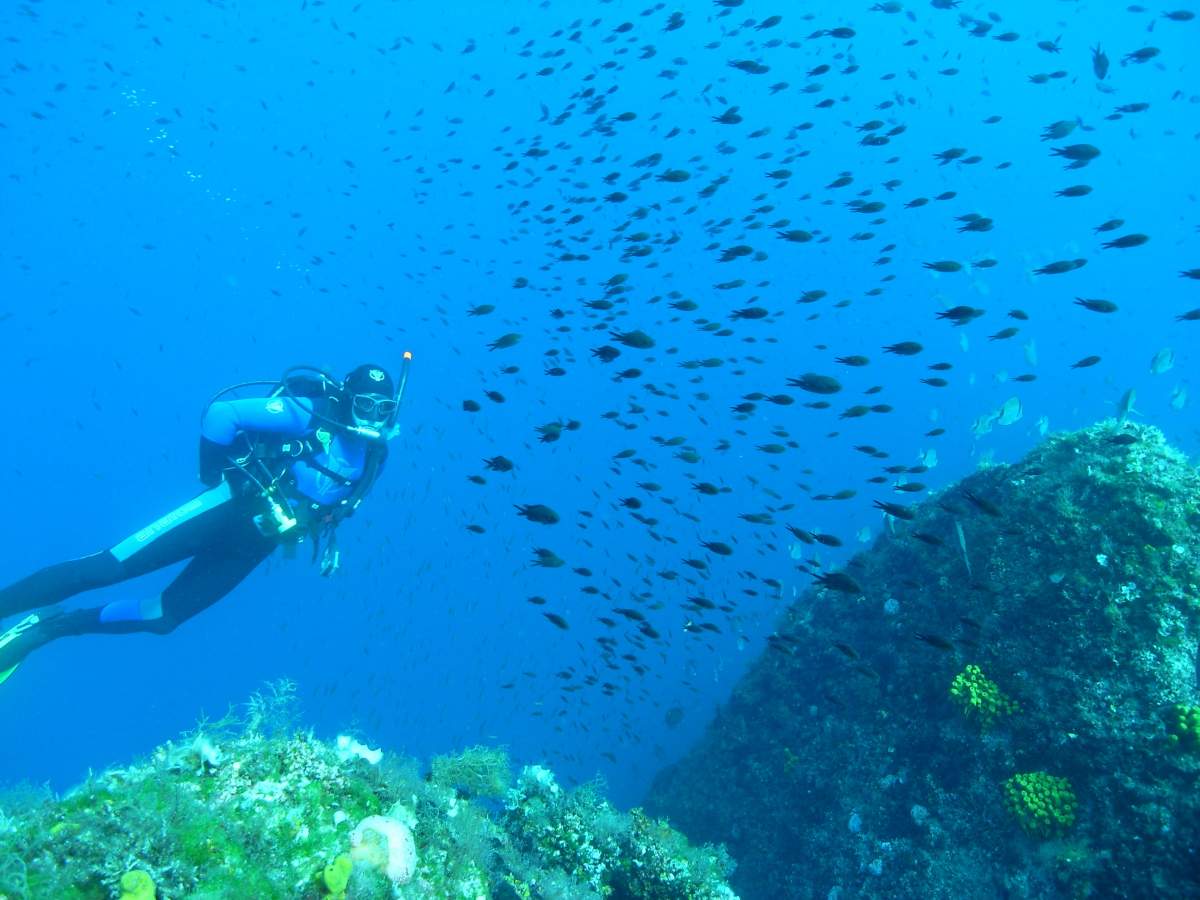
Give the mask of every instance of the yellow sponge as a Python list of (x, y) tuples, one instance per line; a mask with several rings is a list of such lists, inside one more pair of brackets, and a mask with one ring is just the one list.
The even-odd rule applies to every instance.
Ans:
[(148, 872), (138, 869), (127, 871), (121, 878), (120, 883), (121, 894), (118, 900), (156, 900), (156, 887), (152, 877)]

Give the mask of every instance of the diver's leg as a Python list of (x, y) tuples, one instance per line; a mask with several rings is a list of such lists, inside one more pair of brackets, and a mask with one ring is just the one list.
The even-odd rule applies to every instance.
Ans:
[(278, 544), (276, 540), (263, 537), (255, 531), (253, 535), (247, 535), (244, 543), (232, 550), (227, 546), (197, 554), (159, 596), (148, 602), (110, 604), (101, 609), (98, 626), (89, 630), (94, 632), (117, 633), (133, 631), (149, 631), (160, 634), (168, 634), (181, 624), (209, 607), (228, 594), (271, 554)]
[(222, 485), (196, 497), (145, 527), (110, 549), (74, 560), (49, 566), (7, 587), (0, 590), (0, 619), (13, 614), (54, 604), (83, 591), (104, 587), (150, 572), (187, 558), (219, 536), (226, 527), (229, 515), (236, 512), (248, 517), (238, 501), (232, 498), (227, 485)]
[(84, 634), (118, 634), (138, 632), (165, 634), (225, 596), (275, 550), (276, 540), (265, 538), (255, 530), (239, 546), (227, 542), (196, 554), (175, 579), (159, 596), (140, 602), (117, 601), (101, 607), (30, 615), (0, 639), (13, 635), (10, 641), (0, 644), (0, 679), (34, 650), (58, 638)]

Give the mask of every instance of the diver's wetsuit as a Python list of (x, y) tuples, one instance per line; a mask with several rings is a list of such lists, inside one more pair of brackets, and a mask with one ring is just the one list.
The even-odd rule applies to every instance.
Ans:
[[(16, 664), (34, 649), (58, 637), (89, 633), (168, 632), (225, 596), (283, 542), (324, 522), (336, 520), (361, 479), (378, 472), (367, 465), (371, 445), (364, 439), (320, 426), (310, 401), (277, 397), (213, 403), (202, 421), (201, 477), (212, 487), (109, 549), (86, 557), (49, 566), (0, 591), (0, 618), (59, 602), (83, 591), (109, 586), (190, 558), (181, 573), (156, 597), (149, 599), (120, 599), (103, 606), (41, 615), (0, 651), (0, 674)], [(236, 469), (221, 476), (237, 441), (252, 443), (258, 437), (277, 443), (295, 438), (294, 454), (306, 440), (310, 451), (287, 463), (281, 487), (302, 525), (282, 536), (270, 528), (261, 531), (254, 518), (270, 512), (262, 494)], [(256, 463), (246, 464), (252, 473)]]

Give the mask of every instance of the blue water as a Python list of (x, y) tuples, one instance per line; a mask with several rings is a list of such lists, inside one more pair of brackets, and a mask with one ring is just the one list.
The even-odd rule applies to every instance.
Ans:
[[(321, 579), (305, 558), (273, 559), (224, 601), (170, 635), (72, 638), (40, 650), (0, 692), (0, 780), (73, 785), (94, 769), (135, 757), (283, 676), (297, 682), (307, 724), (326, 736), (351, 728), (374, 745), (422, 757), (476, 743), (504, 743), (518, 761), (547, 761), (572, 781), (604, 776), (618, 804), (636, 804), (655, 771), (684, 752), (772, 629), (775, 614), (812, 580), (796, 568), (786, 524), (840, 536), (843, 549), (799, 548), (833, 566), (886, 526), (870, 502), (921, 500), (866, 481), (886, 465), (938, 461), (917, 479), (936, 490), (989, 460), (1012, 460), (1048, 433), (1110, 417), (1131, 388), (1137, 413), (1190, 453), (1199, 443), (1194, 403), (1197, 323), (1174, 318), (1200, 305), (1198, 230), (1196, 24), (1114, 3), (907, 4), (896, 14), (838, 3), (650, 6), (630, 3), (367, 3), (13, 4), (2, 15), (0, 299), (8, 522), (0, 552), (3, 578), (109, 546), (194, 494), (198, 415), (218, 388), (306, 361), (344, 372), (366, 359), (394, 365), (407, 348), (415, 357), (400, 436), (376, 494), (341, 530), (345, 567), (335, 579)], [(845, 390), (827, 399), (794, 390), (792, 407), (763, 401), (743, 420), (729, 410), (748, 393), (777, 394), (804, 371), (837, 375)], [(597, 623), (615, 607), (641, 609), (661, 638)], [(1049, 147), (1093, 143), (1100, 158), (1070, 173)], [(977, 435), (974, 423), (1018, 396), (1022, 419)], [(157, 593), (168, 573), (76, 601)], [(519, 503), (549, 503), (563, 519), (548, 527), (516, 516)], [(585, 308), (619, 272), (629, 276), (610, 313)], [(936, 275), (923, 262), (988, 259), (997, 266)], [(987, 313), (960, 329), (934, 315), (962, 303)], [(956, 217), (975, 212), (995, 219), (992, 232), (959, 234)], [(652, 438), (681, 436), (703, 459), (689, 465)], [(654, 349), (620, 348), (609, 330), (647, 331)], [(1088, 265), (1065, 275), (1031, 276), (1033, 267), (1081, 257)], [(581, 427), (543, 445), (534, 427), (574, 419)], [(1062, 141), (1039, 140), (1046, 125), (1076, 118), (1083, 124)], [(1100, 44), (1113, 61), (1100, 91), (1088, 48)], [(1121, 309), (1107, 316), (1076, 307), (1074, 297), (1112, 299)], [(922, 342), (924, 353), (901, 359), (879, 349), (902, 339)], [(817, 236), (803, 245), (776, 238), (780, 219)], [(895, 410), (841, 421), (838, 412), (861, 401)], [(484, 473), (481, 460), (501, 453), (517, 463), (513, 474)], [(731, 608), (698, 615), (679, 606), (697, 594)], [(649, 256), (621, 259), (634, 232), (649, 232)], [(1147, 233), (1143, 247), (1101, 250), (1102, 239)], [(985, 21), (1001, 12), (988, 37), (971, 37), (959, 16)], [(719, 263), (720, 251), (740, 244), (768, 254)], [(536, 547), (553, 548), (566, 567), (533, 567)], [(1162, 52), (1144, 64), (1121, 65), (1123, 55), (1150, 45)], [(639, 524), (619, 502), (633, 495), (656, 525)], [(941, 165), (932, 156), (952, 147), (982, 159)], [(490, 352), (487, 344), (510, 331), (524, 335), (517, 347)], [(769, 319), (729, 321), (745, 305), (769, 308)], [(753, 526), (738, 516), (771, 508), (777, 525)], [(700, 305), (694, 313), (669, 309), (672, 290)], [(1154, 375), (1150, 359), (1167, 347), (1175, 366)], [(854, 199), (887, 203), (876, 216), (847, 208)], [(608, 366), (590, 353), (606, 343), (623, 350)], [(859, 492), (845, 503), (811, 499), (847, 487)], [(753, 59), (771, 68), (755, 76), (727, 65)], [(732, 557), (706, 553), (700, 540), (730, 543)], [(834, 356), (869, 355), (864, 368), (837, 366)], [(691, 489), (702, 480), (731, 490), (710, 498)], [(1149, 109), (1108, 120), (1116, 106), (1143, 102)], [(1053, 194), (1076, 183), (1094, 188), (1078, 199)], [(669, 168), (689, 171), (686, 183), (655, 180)], [(683, 625), (703, 619), (721, 630), (693, 635)], [(714, 357), (724, 365), (687, 370), (678, 363)], [(885, 147), (860, 143), (903, 124)], [(701, 330), (698, 318), (732, 328), (726, 337)], [(885, 461), (852, 450), (864, 443), (888, 452)], [(1101, 237), (1093, 229), (1116, 217), (1126, 225)], [(616, 652), (604, 658), (597, 636), (615, 637)], [(711, 121), (737, 105), (741, 124)], [(918, 380), (938, 373), (951, 383), (940, 390)], [(755, 447), (795, 441), (778, 456)], [(687, 24), (663, 31), (676, 8)], [(855, 36), (809, 35), (844, 26)], [(1057, 55), (1035, 46), (1061, 37)], [(1017, 337), (987, 341), (1010, 324)], [(1034, 85), (1031, 74), (1068, 73)]]

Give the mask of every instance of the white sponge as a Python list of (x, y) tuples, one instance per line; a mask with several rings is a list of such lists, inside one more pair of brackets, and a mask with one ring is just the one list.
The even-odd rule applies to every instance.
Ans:
[(410, 881), (414, 876), (418, 862), (417, 850), (412, 832), (404, 822), (390, 816), (372, 815), (364, 819), (356, 826), (351, 835), (351, 857), (356, 863), (360, 861), (384, 873), (393, 884), (398, 885)]

